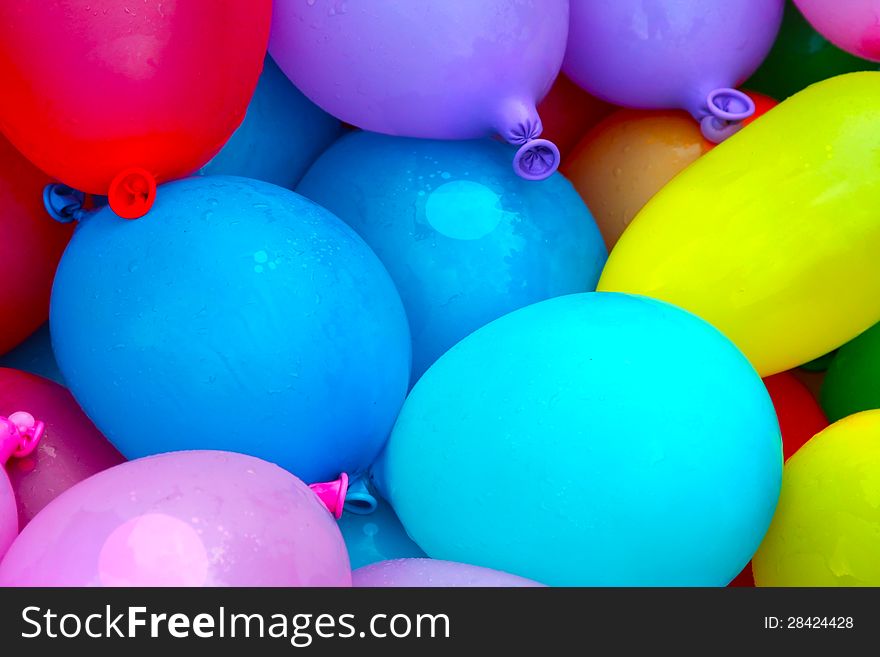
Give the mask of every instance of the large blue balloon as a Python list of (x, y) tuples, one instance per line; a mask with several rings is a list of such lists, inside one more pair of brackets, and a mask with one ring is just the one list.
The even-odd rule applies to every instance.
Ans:
[(52, 296), (50, 322), (56, 358), (72, 392), (102, 432), (130, 459), (161, 452), (188, 449), (217, 449), (247, 453), (278, 464), (307, 481), (333, 478), (341, 471), (356, 473), (369, 465), (383, 445), (406, 393), (410, 366), (410, 344), (405, 312), (390, 278), (375, 255), (351, 229), (326, 210), (290, 191), (263, 182), (231, 177), (193, 177), (161, 186), (151, 213), (138, 221), (123, 221), (106, 208), (81, 223), (59, 265)]
[(51, 345), (50, 332), (47, 322), (24, 342), (13, 350), (0, 357), (0, 367), (22, 370), (52, 380), (62, 385), (66, 385), (57, 365)]
[(271, 57), (267, 56), (263, 70), (243, 122), (217, 155), (201, 169), (200, 173), (208, 175), (222, 174), (244, 176), (291, 188), (297, 183), (310, 165), (341, 133), (341, 123), (308, 100), (280, 70)]
[(426, 557), (425, 553), (408, 537), (394, 511), (386, 501), (377, 498), (375, 511), (367, 515), (345, 511), (339, 522), (339, 528), (345, 541), (349, 555), (352, 569), (382, 561), (403, 558)]
[(512, 310), (551, 297), (594, 289), (608, 253), (591, 214), (569, 182), (559, 173), (542, 182), (524, 181), (510, 168), (511, 147), (491, 140), (463, 142), (417, 140), (362, 132), (345, 136), (323, 154), (303, 179), (296, 190), (328, 208), (354, 228), (382, 259), (398, 288), (407, 311), (413, 337), (413, 379), (418, 378), (442, 353), (474, 330)]
[(554, 585), (726, 585), (748, 562), (770, 523), (781, 485), (782, 457), (780, 434), (771, 400), (757, 373), (732, 343), (708, 323), (674, 306), (645, 298), (611, 293), (588, 293), (552, 299), (518, 310), (475, 332), (440, 358), (411, 391), (374, 475), (410, 535), (432, 558), (455, 560), (502, 570)]

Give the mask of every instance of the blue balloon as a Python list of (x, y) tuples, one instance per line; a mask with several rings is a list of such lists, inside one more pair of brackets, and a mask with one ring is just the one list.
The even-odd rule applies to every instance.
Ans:
[(413, 380), (417, 379), (443, 352), (473, 331), (508, 312), (551, 297), (594, 290), (608, 253), (591, 214), (569, 182), (559, 173), (542, 182), (524, 181), (510, 168), (511, 146), (489, 140), (463, 142), (418, 140), (361, 132), (344, 136), (318, 159), (296, 190), (331, 210), (358, 232), (382, 260), (396, 284), (407, 311), (413, 338)]
[(59, 265), (51, 300), (50, 322), (56, 358), (72, 392), (92, 420), (127, 458), (183, 449), (212, 449), (242, 452), (276, 463), (310, 483), (364, 470), (372, 462), (383, 445), (405, 396), (410, 371), (410, 344), (405, 312), (389, 275), (366, 244), (331, 213), (295, 193), (267, 183), (226, 176), (189, 178), (161, 186), (150, 214), (137, 221), (123, 221), (106, 208), (81, 222)]
[(262, 73), (242, 123), (217, 155), (201, 169), (200, 173), (207, 175), (234, 175), (248, 177), (291, 188), (297, 183), (310, 165), (342, 132), (341, 123), (307, 99), (280, 70), (271, 57), (267, 56)]
[(418, 557), (425, 557), (425, 554), (407, 535), (390, 505), (384, 500), (376, 498), (377, 508), (371, 513), (367, 515), (345, 511), (338, 523), (349, 553), (352, 569), (382, 561), (401, 558)]
[(747, 564), (770, 523), (780, 490), (782, 470), (781, 438), (773, 406), (762, 380), (739, 350), (715, 328), (688, 312), (660, 301), (614, 293), (587, 293), (548, 300), (511, 313), (472, 334), (440, 358), (412, 389), (374, 474), (410, 536), (433, 558), (459, 561), (501, 570), (553, 585), (725, 585)]
[(0, 358), (0, 367), (16, 369), (34, 374), (51, 380), (62, 385), (66, 385), (58, 367), (52, 350), (48, 323), (46, 323), (20, 345)]

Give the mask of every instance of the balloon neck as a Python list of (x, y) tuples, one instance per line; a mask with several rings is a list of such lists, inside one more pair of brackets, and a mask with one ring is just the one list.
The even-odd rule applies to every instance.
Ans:
[(720, 143), (742, 129), (742, 121), (753, 115), (756, 110), (754, 102), (749, 96), (738, 90), (730, 88), (720, 88), (712, 91), (706, 96), (706, 105), (702, 110), (699, 119), (703, 136), (712, 143)]
[(349, 479), (347, 473), (341, 473), (338, 479), (334, 481), (311, 484), (309, 487), (316, 495), (318, 499), (322, 504), (337, 520), (341, 518), (349, 485)]
[(154, 175), (143, 168), (130, 168), (119, 172), (110, 185), (108, 193), (108, 199), (110, 207), (117, 216), (126, 219), (137, 219), (144, 216), (151, 208), (155, 200), (157, 183)]
[(358, 515), (367, 515), (375, 512), (378, 506), (378, 502), (376, 497), (370, 486), (366, 476), (361, 476), (352, 480), (345, 498), (345, 510)]
[(43, 191), (43, 203), (48, 214), (56, 221), (62, 223), (80, 222), (96, 212), (98, 208), (92, 209), (87, 209), (87, 194), (60, 183), (54, 183), (46, 186)]
[(496, 130), (509, 143), (520, 146), (514, 157), (513, 164), (514, 171), (522, 178), (533, 181), (543, 180), (551, 176), (558, 168), (561, 159), (559, 151), (555, 144), (539, 137), (543, 130), (542, 122), (533, 103), (526, 103), (518, 99), (511, 99), (501, 104), (496, 121)]
[(32, 415), (26, 412), (16, 412), (7, 417), (0, 416), (0, 465), (4, 465), (11, 457), (18, 458), (26, 457), (34, 451), (45, 430), (45, 424), (41, 421), (36, 420)]

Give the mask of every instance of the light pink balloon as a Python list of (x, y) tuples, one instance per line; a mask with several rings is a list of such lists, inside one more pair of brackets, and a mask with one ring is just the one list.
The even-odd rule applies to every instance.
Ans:
[(819, 33), (840, 48), (867, 60), (880, 61), (880, 0), (793, 0), (806, 18)]
[(347, 552), (336, 522), (309, 487), (281, 468), (251, 456), (217, 451), (173, 452), (126, 462), (90, 477), (59, 496), (37, 515), (13, 543), (0, 565), (0, 586), (351, 586), (351, 572)]

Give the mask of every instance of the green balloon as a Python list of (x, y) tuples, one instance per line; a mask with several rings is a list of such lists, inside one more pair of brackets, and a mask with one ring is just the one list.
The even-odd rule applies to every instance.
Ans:
[(880, 323), (872, 327), (839, 349), (828, 369), (821, 389), (820, 400), (822, 406), (831, 422), (861, 411), (880, 408)]
[(747, 89), (759, 92), (781, 101), (816, 82), (845, 73), (880, 69), (880, 65), (854, 56), (836, 47), (815, 31), (792, 3), (787, 1), (781, 31), (768, 57), (759, 69), (743, 86)]
[(831, 361), (834, 359), (837, 349), (800, 366), (800, 369), (810, 372), (819, 372), (826, 371), (830, 365)]

